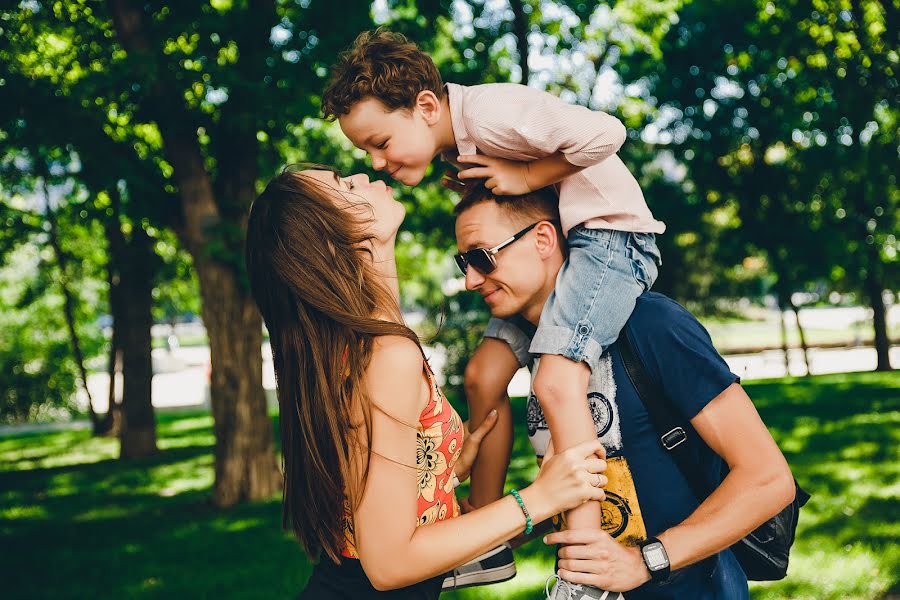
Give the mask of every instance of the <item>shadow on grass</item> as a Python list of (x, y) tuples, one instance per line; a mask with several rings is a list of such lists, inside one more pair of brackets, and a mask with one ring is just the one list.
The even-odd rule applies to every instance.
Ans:
[[(4, 541), (0, 573), (3, 598), (292, 598), (302, 587), (311, 569), (298, 544), (281, 531), (279, 498), (220, 511), (208, 503), (212, 479), (212, 420), (208, 413), (159, 414), (160, 454), (143, 460), (120, 461), (115, 439), (93, 438), (85, 431), (36, 434), (0, 439), (0, 537)], [(896, 455), (900, 434), (900, 378), (897, 373), (822, 377), (747, 384), (747, 389), (788, 458), (799, 480), (814, 496), (803, 513), (788, 580), (753, 588), (753, 598), (857, 598), (869, 600), (897, 592), (900, 569), (898, 487), (900, 471)], [(519, 575), (508, 583), (443, 595), (449, 600), (538, 599), (553, 565), (553, 550), (537, 540), (516, 550)], [(508, 487), (525, 487), (538, 472), (524, 428), (517, 431)], [(526, 417), (524, 399), (513, 400), (516, 424), (522, 428)]]
[(801, 514), (797, 540), (791, 555), (791, 569), (787, 580), (758, 586), (753, 596), (761, 598), (880, 598), (897, 590), (900, 579), (900, 553), (895, 542), (900, 536), (900, 502), (898, 498), (900, 471), (896, 451), (900, 444), (900, 373), (896, 372), (844, 374), (748, 383), (746, 388), (785, 455), (801, 485), (814, 495)]
[(152, 457), (119, 461), (117, 440), (93, 437), (86, 431), (33, 434), (1, 440), (0, 451), (4, 471), (0, 471), (0, 534), (4, 542), (4, 559), (0, 563), (4, 598), (132, 598), (257, 598), (292, 597), (301, 589), (311, 569), (298, 544), (281, 531), (280, 498), (223, 511), (212, 506), (209, 500), (213, 476), (213, 451), (212, 420), (208, 413), (168, 415), (164, 413), (158, 419), (159, 446), (164, 449)]
[[(798, 480), (814, 496), (802, 513), (789, 577), (785, 581), (753, 585), (753, 598), (806, 598), (820, 600), (828, 598), (882, 598), (900, 588), (900, 552), (895, 541), (900, 538), (900, 502), (897, 497), (900, 467), (896, 458), (900, 440), (900, 372), (835, 375), (748, 383), (745, 387), (789, 461)], [(511, 582), (481, 589), (475, 588), (441, 596), (450, 600), (464, 600), (504, 598), (527, 599), (542, 597), (544, 578), (552, 572), (553, 551), (537, 540), (516, 551), (519, 575)], [(523, 430), (517, 430), (511, 470), (506, 487), (526, 486), (536, 472), (531, 449)], [(524, 424), (524, 399), (513, 400), (516, 425)]]

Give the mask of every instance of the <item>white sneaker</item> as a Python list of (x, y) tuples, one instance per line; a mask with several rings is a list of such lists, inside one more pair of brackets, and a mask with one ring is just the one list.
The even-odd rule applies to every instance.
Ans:
[[(572, 583), (564, 580), (554, 574), (547, 579), (545, 586), (545, 592), (547, 600), (624, 600), (624, 596), (619, 592), (613, 592), (602, 590), (592, 586)], [(552, 589), (550, 589), (551, 583), (555, 578), (556, 582)]]

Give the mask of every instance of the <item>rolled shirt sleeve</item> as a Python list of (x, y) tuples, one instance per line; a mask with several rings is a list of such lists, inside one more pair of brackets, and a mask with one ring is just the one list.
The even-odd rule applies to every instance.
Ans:
[(537, 158), (561, 152), (572, 165), (583, 167), (595, 165), (615, 154), (626, 140), (626, 129), (619, 119), (609, 114), (568, 103), (546, 92), (525, 86), (510, 84), (497, 84), (490, 93), (473, 94), (468, 112), (470, 118), (465, 126), (480, 145), (527, 152), (530, 148)]

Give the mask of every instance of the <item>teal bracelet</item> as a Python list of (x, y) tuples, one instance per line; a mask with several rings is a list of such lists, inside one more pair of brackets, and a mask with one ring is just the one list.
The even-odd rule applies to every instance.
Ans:
[(519, 493), (516, 489), (512, 489), (510, 493), (515, 499), (517, 503), (522, 511), (526, 519), (526, 526), (524, 532), (525, 536), (529, 534), (533, 531), (533, 522), (532, 518), (525, 505)]

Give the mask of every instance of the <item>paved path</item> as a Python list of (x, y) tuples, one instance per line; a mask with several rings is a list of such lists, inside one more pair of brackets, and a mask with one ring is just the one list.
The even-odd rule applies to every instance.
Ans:
[[(154, 352), (153, 402), (155, 407), (164, 408), (208, 405), (209, 399), (208, 382), (208, 348), (180, 348), (170, 355), (162, 349)], [(819, 374), (873, 370), (876, 365), (876, 355), (873, 348), (852, 348), (848, 349), (810, 350), (810, 361), (813, 374)], [(746, 380), (783, 377), (785, 373), (782, 351), (774, 350), (745, 355), (725, 356), (726, 361), (734, 372)], [(108, 383), (106, 374), (94, 374), (88, 379), (97, 412), (105, 412)], [(269, 348), (263, 348), (263, 385), (267, 390), (274, 391), (275, 381)], [(528, 394), (529, 380), (528, 372), (523, 369), (514, 377), (509, 389), (511, 395), (522, 396)], [(791, 375), (805, 375), (801, 350), (791, 350), (789, 354)], [(444, 356), (432, 348), (428, 353), (435, 371), (440, 374), (444, 363)], [(900, 346), (894, 346), (891, 352), (892, 365), (900, 366)]]
[[(209, 407), (209, 352), (207, 347), (178, 348), (172, 353), (162, 350), (153, 350), (154, 374), (152, 385), (153, 406), (158, 409), (199, 408)], [(810, 350), (810, 361), (813, 374), (820, 374), (875, 370), (876, 354), (873, 348), (852, 348), (848, 349)], [(782, 377), (786, 375), (782, 351), (773, 350), (750, 354), (724, 357), (730, 368), (744, 380)], [(0, 426), (0, 436), (18, 433), (90, 428), (88, 421), (80, 420), (75, 422), (13, 426)], [(106, 374), (96, 373), (89, 376), (88, 386), (94, 399), (95, 410), (103, 414), (107, 408), (108, 378)], [(275, 404), (274, 390), (275, 381), (269, 348), (263, 347), (263, 381), (271, 406)], [(509, 387), (510, 396), (527, 396), (530, 381), (528, 371), (523, 369), (516, 374)], [(800, 349), (789, 351), (790, 374), (797, 376), (806, 374)], [(434, 369), (439, 375), (444, 365), (444, 356), (432, 348), (428, 353)], [(892, 364), (900, 367), (900, 345), (891, 349)]]

